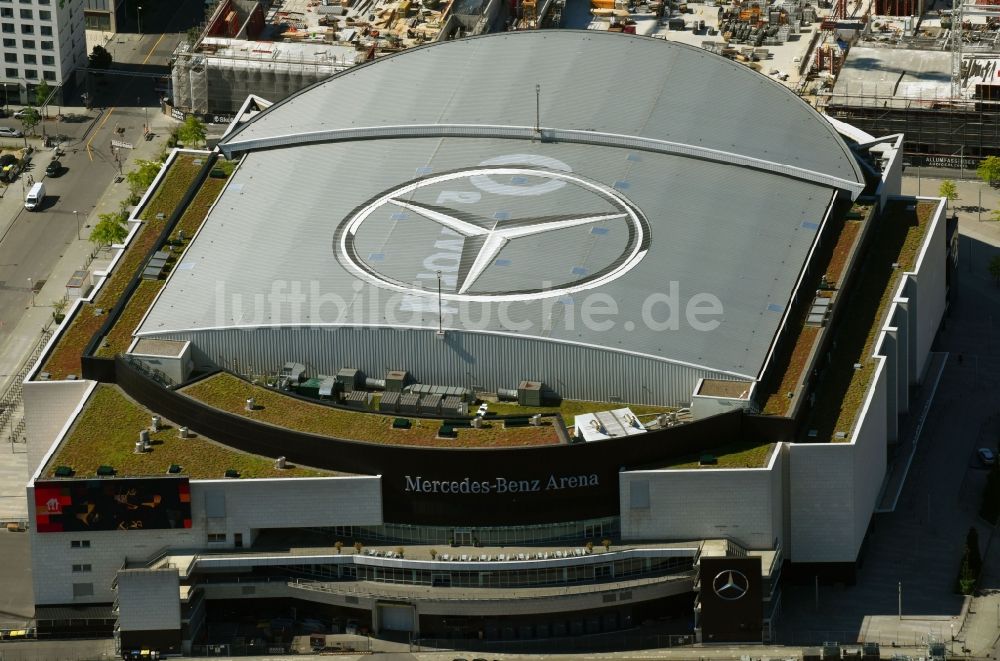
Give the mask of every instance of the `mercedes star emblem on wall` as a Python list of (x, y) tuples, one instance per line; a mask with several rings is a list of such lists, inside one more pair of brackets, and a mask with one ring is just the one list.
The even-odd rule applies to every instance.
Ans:
[(735, 601), (740, 599), (746, 595), (749, 589), (749, 582), (746, 576), (742, 572), (735, 570), (725, 570), (716, 574), (712, 584), (713, 592), (721, 599), (728, 601)]
[[(454, 272), (448, 274), (442, 297), (447, 300), (480, 302), (541, 299), (598, 287), (623, 275), (640, 262), (648, 250), (650, 238), (649, 226), (641, 211), (614, 188), (565, 171), (544, 167), (481, 166), (421, 178), (389, 190), (361, 206), (338, 226), (334, 247), (339, 262), (359, 276), (378, 286), (406, 293), (427, 295), (430, 282), (407, 280), (410, 273), (426, 272), (429, 255), (420, 253), (415, 241), (394, 245), (388, 218), (415, 219), (425, 224), (427, 236), (438, 237), (459, 245)], [(588, 269), (573, 269), (574, 277), (547, 289), (539, 283), (512, 291), (497, 290), (497, 277), (486, 278), (497, 264), (510, 261), (498, 258), (509, 245), (515, 252), (527, 245), (518, 241), (537, 241), (541, 235), (577, 231), (588, 226), (599, 227), (598, 233), (618, 232), (624, 239), (622, 252)], [(558, 192), (563, 212), (553, 214), (553, 202), (542, 202), (541, 197)], [(553, 279), (570, 272), (570, 267), (552, 258)], [(373, 235), (379, 237), (378, 261), (372, 259), (370, 249), (359, 247), (369, 244)], [(512, 205), (517, 197), (520, 211), (516, 213), (495, 211)]]

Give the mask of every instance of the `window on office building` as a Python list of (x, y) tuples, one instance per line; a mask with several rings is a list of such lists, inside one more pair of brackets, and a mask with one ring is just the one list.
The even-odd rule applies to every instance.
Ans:
[(20, 9), (20, 18), (22, 19), (29, 20), (33, 19), (33, 13), (31, 9)]
[(22, 40), (22, 47), (26, 49), (35, 49), (35, 41), (33, 40)]
[(55, 81), (56, 77), (55, 72), (46, 70), (47, 71), (43, 71), (43, 76), (46, 81)]
[(0, 25), (0, 31), (7, 33), (15, 33), (15, 26), (11, 23), (4, 23)]
[(25, 78), (30, 80), (34, 80), (38, 79), (38, 75), (37, 70), (31, 69), (25, 69)]
[(37, 57), (33, 54), (24, 54), (24, 64), (37, 64)]
[(17, 68), (6, 68), (5, 73), (6, 77), (11, 78), (19, 78), (19, 73)]
[(31, 24), (21, 24), (21, 34), (34, 34), (34, 26)]
[(54, 60), (54, 56), (44, 55), (42, 57), (42, 64), (48, 66), (54, 66), (55, 62)]
[(92, 564), (72, 564), (72, 571), (76, 573), (86, 573), (92, 571)]
[(41, 41), (41, 49), (44, 50), (53, 50), (53, 42), (51, 41), (43, 41), (45, 40)]
[(90, 540), (71, 540), (71, 548), (90, 548), (91, 544), (90, 545)]
[(93, 583), (73, 583), (73, 598), (93, 596), (94, 592), (93, 587)]
[(0, 17), (5, 18), (13, 18), (14, 14), (12, 8), (6, 7), (2, 7), (4, 8), (0, 8)]
[(222, 543), (226, 542), (226, 533), (207, 533), (207, 541), (210, 543)]
[(53, 32), (51, 26), (42, 25), (44, 26), (40, 26), (40, 34), (43, 36), (52, 36)]
[(4, 53), (4, 61), (10, 63), (18, 63), (17, 53), (9, 53)]
[(51, 21), (51, 12), (46, 10), (39, 10), (39, 20), (47, 21)]
[(10, 38), (4, 38), (2, 43), (4, 48), (16, 48), (16, 39)]

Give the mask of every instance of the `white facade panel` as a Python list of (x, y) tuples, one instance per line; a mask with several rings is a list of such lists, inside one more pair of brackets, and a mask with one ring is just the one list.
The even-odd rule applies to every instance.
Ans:
[(815, 444), (794, 444), (789, 447), (790, 474), (789, 479), (790, 525), (788, 556), (793, 562), (851, 562), (856, 558), (858, 546), (854, 538), (856, 516), (854, 511), (855, 465), (853, 443), (819, 443)]
[[(623, 540), (630, 541), (674, 539), (704, 539), (728, 537), (751, 549), (769, 549), (782, 535), (781, 525), (783, 504), (781, 496), (782, 458), (779, 452), (768, 469), (706, 469), (629, 471), (620, 473), (621, 531)], [(644, 496), (648, 488), (648, 498), (633, 498), (632, 490)]]
[(72, 422), (75, 411), (81, 407), (96, 384), (89, 381), (63, 381), (41, 382), (30, 381), (23, 384), (22, 389), (28, 456), (28, 468), (24, 484), (34, 474), (58, 437), (62, 429)]
[[(240, 533), (248, 546), (259, 529), (307, 527), (380, 525), (382, 521), (381, 480), (377, 477), (343, 477), (339, 478), (301, 478), (246, 480), (192, 481), (192, 514), (198, 519), (209, 520), (209, 533), (226, 532), (226, 542), (212, 548), (232, 547), (234, 534)], [(213, 509), (222, 501), (224, 509), (224, 529), (220, 529)]]
[(853, 537), (859, 551), (868, 528), (873, 512), (877, 506), (887, 467), (887, 416), (888, 412), (887, 393), (887, 373), (885, 361), (880, 359), (876, 367), (874, 388), (867, 409), (863, 414), (854, 439), (853, 450), (854, 467), (853, 471), (854, 519)]
[(179, 595), (179, 576), (176, 569), (130, 569), (120, 572), (118, 576), (119, 624), (122, 631), (179, 630), (181, 626)]
[(917, 323), (916, 328), (916, 374), (912, 376), (919, 379), (923, 378), (930, 350), (944, 313), (945, 305), (945, 274), (947, 261), (946, 226), (946, 218), (947, 208), (946, 201), (942, 200), (928, 229), (928, 235), (923, 252), (919, 258), (913, 296), (916, 300)]

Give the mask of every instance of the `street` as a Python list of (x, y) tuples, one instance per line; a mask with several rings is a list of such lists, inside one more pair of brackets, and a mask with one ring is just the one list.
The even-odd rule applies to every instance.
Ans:
[[(5, 355), (20, 354), (29, 346), (22, 340), (12, 345), (10, 336), (18, 320), (29, 306), (49, 306), (53, 302), (32, 293), (40, 291), (59, 259), (74, 241), (85, 240), (99, 213), (114, 211), (117, 205), (101, 206), (100, 200), (117, 174), (129, 171), (133, 148), (143, 141), (146, 128), (151, 127), (160, 145), (173, 122), (161, 114), (160, 93), (155, 90), (157, 80), (168, 74), (167, 60), (188, 29), (203, 19), (203, 4), (197, 0), (186, 0), (180, 3), (156, 3), (155, 10), (144, 13), (143, 28), (148, 34), (109, 34), (107, 47), (115, 59), (111, 70), (90, 77), (90, 109), (68, 106), (49, 106), (46, 111), (49, 118), (34, 129), (39, 137), (28, 140), (36, 150), (31, 163), (18, 180), (0, 192), (0, 351)], [(67, 135), (60, 161), (66, 169), (60, 178), (44, 177), (44, 171), (53, 154), (42, 147), (41, 135)], [(42, 210), (26, 212), (21, 202), (29, 185), (28, 177), (45, 182), (47, 198)], [(9, 373), (1, 373), (0, 384), (5, 382)]]

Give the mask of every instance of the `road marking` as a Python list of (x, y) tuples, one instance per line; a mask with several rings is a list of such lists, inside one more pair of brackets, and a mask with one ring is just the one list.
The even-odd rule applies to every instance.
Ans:
[(142, 63), (142, 66), (146, 64), (152, 55), (156, 48), (166, 35), (166, 33), (163, 33), (151, 48)]
[(93, 156), (91, 148), (91, 144), (93, 140), (97, 134), (107, 121), (116, 108), (112, 107), (107, 113), (102, 122), (98, 126), (91, 137), (88, 141), (86, 147), (87, 154), (91, 161), (94, 161)]

